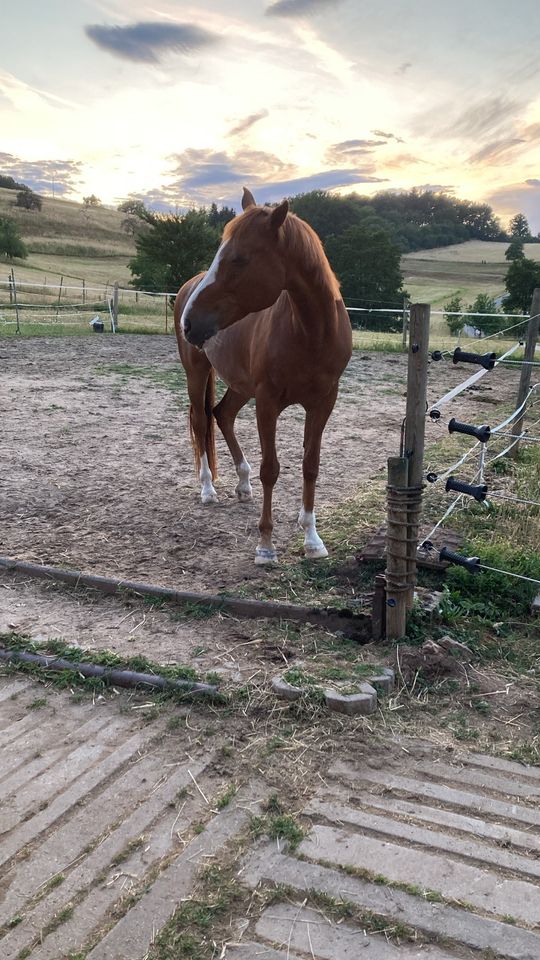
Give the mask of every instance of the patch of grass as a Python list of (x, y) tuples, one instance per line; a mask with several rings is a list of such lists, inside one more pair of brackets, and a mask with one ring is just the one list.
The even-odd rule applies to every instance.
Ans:
[(227, 807), (233, 799), (237, 792), (237, 788), (235, 784), (230, 784), (228, 788), (217, 798), (216, 805), (217, 810), (221, 810)]
[[(91, 663), (111, 669), (122, 669), (162, 676), (169, 680), (183, 680), (194, 683), (207, 681), (205, 677), (201, 677), (192, 667), (185, 665), (161, 666), (140, 655), (132, 657), (121, 657), (109, 651), (87, 651), (81, 648), (71, 646), (59, 640), (49, 640), (43, 643), (36, 643), (26, 636), (14, 633), (0, 633), (0, 645), (13, 651), (25, 650), (32, 653), (44, 653), (77, 663)], [(108, 676), (98, 678), (84, 677), (76, 670), (53, 671), (30, 663), (14, 660), (6, 662), (6, 669), (15, 672), (24, 672), (51, 683), (60, 688), (82, 687), (86, 689), (103, 691), (110, 685)], [(171, 699), (183, 702), (192, 696), (188, 688), (184, 691), (171, 688), (163, 690), (150, 690), (155, 704), (164, 699)], [(217, 685), (222, 678), (215, 674), (209, 682)], [(220, 703), (220, 693), (211, 698), (214, 703)]]
[(46, 706), (47, 702), (47, 698), (36, 698), (29, 704), (28, 709), (31, 710), (37, 710), (42, 708)]

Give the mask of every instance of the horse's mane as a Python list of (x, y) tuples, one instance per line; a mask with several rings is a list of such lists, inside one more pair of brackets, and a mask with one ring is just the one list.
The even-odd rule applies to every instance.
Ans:
[[(334, 298), (338, 299), (340, 295), (339, 283), (329, 264), (320, 239), (313, 229), (308, 224), (293, 213), (289, 212), (279, 234), (280, 242), (285, 248), (290, 259), (302, 266), (311, 277), (314, 283), (321, 284), (328, 287)], [(224, 240), (236, 235), (240, 236), (256, 219), (260, 220), (265, 219), (272, 213), (272, 209), (267, 207), (250, 207), (243, 215), (227, 223), (224, 232)]]

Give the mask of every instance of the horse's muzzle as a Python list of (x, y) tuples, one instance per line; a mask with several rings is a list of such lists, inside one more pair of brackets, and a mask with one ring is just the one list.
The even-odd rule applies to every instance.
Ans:
[(184, 335), (189, 343), (201, 349), (206, 341), (217, 333), (217, 326), (213, 321), (208, 323), (200, 322), (193, 324), (189, 318), (185, 318), (182, 323)]

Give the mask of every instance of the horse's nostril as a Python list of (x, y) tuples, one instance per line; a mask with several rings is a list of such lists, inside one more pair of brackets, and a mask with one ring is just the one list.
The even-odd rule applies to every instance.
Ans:
[(186, 335), (190, 332), (191, 328), (191, 324), (190, 320), (186, 318), (183, 322), (183, 326), (184, 332)]

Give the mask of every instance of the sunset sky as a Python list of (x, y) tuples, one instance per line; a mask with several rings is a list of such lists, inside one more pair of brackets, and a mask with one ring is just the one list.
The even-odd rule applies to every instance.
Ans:
[(0, 169), (45, 194), (75, 198), (94, 193), (108, 205), (134, 194), (156, 209), (177, 210), (214, 201), (237, 206), (244, 183), (252, 189), (258, 201), (272, 201), (317, 187), (369, 194), (380, 189), (443, 188), (460, 197), (488, 201), (504, 221), (518, 210), (526, 214), (535, 233), (540, 231), (540, 9), (539, 0), (341, 0), (202, 0), (197, 4), (175, 0), (19, 0), (2, 19), (0, 29)]

